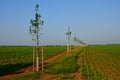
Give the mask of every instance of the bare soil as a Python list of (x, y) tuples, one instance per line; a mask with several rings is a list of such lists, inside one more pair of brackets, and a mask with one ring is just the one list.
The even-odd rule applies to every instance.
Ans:
[[(42, 75), (40, 79), (38, 80), (83, 80), (85, 79), (81, 78), (80, 73), (80, 68), (79, 68), (77, 72), (73, 73), (65, 74), (67, 75), (63, 74), (53, 74), (55, 75), (44, 73), (46, 72), (42, 72)], [(68, 52), (65, 52), (61, 54), (54, 57), (50, 58), (44, 62), (48, 64), (50, 63), (54, 63), (52, 62), (58, 61), (62, 58), (67, 55), (70, 55), (66, 53)], [(82, 54), (80, 54), (77, 59), (77, 63), (80, 67), (80, 57)], [(75, 49), (71, 50), (74, 51), (74, 50)], [(67, 76), (67, 77), (66, 78), (66, 76)], [(67, 79), (64, 79), (65, 78)]]
[[(59, 60), (61, 59), (59, 58), (61, 58), (66, 55), (67, 55), (67, 52), (66, 51), (53, 57), (49, 58), (43, 62), (46, 64), (52, 63)], [(46, 71), (46, 69), (43, 73), (42, 71), (41, 78), (38, 80), (55, 80), (52, 78), (56, 78), (54, 77), (58, 75), (47, 74)]]
[(77, 60), (77, 64), (79, 65), (79, 69), (78, 70), (75, 74), (75, 76), (74, 80), (85, 80), (81, 77), (80, 72), (80, 67), (81, 63), (80, 59), (83, 54), (82, 52), (78, 57)]

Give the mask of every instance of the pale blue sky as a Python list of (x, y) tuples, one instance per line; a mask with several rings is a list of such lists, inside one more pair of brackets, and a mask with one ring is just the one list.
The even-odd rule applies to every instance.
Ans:
[[(44, 20), (43, 30), (42, 31), (43, 35), (40, 38), (40, 44), (45, 44), (43, 45), (52, 44), (66, 44), (67, 42), (67, 38), (66, 33), (69, 25), (70, 27), (72, 32), (71, 41), (73, 43), (74, 32), (79, 38), (79, 39), (89, 44), (115, 44), (119, 43), (120, 45), (120, 0), (38, 0), (39, 5), (40, 7), (39, 11), (42, 17), (42, 20)], [(34, 44), (31, 39), (32, 39), (31, 35), (29, 33), (30, 19), (34, 19), (35, 7), (37, 0), (0, 0), (0, 45), (32, 45)]]

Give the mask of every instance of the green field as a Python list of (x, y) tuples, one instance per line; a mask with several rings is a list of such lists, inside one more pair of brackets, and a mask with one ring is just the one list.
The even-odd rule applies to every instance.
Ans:
[(110, 80), (108, 79), (113, 80), (119, 80), (120, 78), (120, 46), (88, 46), (84, 48), (83, 51), (83, 56), (82, 54), (80, 62), (81, 64), (81, 73), (80, 73), (82, 77), (83, 77), (87, 80)]
[[(120, 46), (118, 45), (111, 45), (107, 46), (90, 46), (80, 47), (75, 49), (67, 54), (64, 55), (57, 59), (51, 63), (47, 64), (45, 64), (45, 68), (46, 70), (44, 74), (48, 75), (52, 75), (52, 77), (48, 79), (50, 80), (54, 79), (59, 80), (76, 80), (74, 79), (76, 75), (75, 73), (77, 72), (80, 77), (80, 80), (120, 80)], [(0, 74), (2, 75), (8, 72), (9, 72), (17, 70), (24, 67), (32, 64), (32, 51), (33, 47), (19, 47), (13, 46), (15, 47), (0, 47)], [(66, 46), (47, 46), (45, 47), (44, 48), (45, 58), (48, 58), (58, 54), (66, 50)], [(32, 74), (26, 74), (17, 78), (12, 79), (14, 80), (18, 79), (19, 80), (27, 80), (25, 79), (31, 80), (35, 80), (39, 78), (40, 80), (41, 76), (37, 76), (40, 75), (45, 76), (39, 73), (34, 73)], [(41, 48), (40, 46), (40, 51), (38, 51), (41, 52)], [(79, 57), (79, 61), (78, 60), (78, 55)], [(41, 57), (41, 53), (40, 53), (40, 57)], [(79, 63), (78, 65), (78, 61)], [(10, 68), (10, 71), (9, 70)]]
[[(28, 66), (32, 64), (32, 59), (33, 61), (32, 56), (33, 54), (32, 53), (33, 47), (25, 46), (26, 47), (22, 46), (1, 46), (0, 49), (0, 75), (1, 75), (17, 70), (24, 67)], [(58, 54), (66, 50), (66, 47), (64, 46), (47, 46), (43, 47), (44, 49), (44, 58), (48, 58)], [(41, 59), (41, 47), (39, 47), (39, 55)]]

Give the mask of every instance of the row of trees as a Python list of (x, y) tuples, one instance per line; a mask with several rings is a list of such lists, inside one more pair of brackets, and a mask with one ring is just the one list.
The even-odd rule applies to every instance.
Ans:
[[(71, 49), (71, 45), (70, 40), (72, 32), (70, 31), (70, 27), (68, 27), (68, 30), (66, 34), (68, 38), (67, 45), (67, 51), (68, 53)], [(77, 46), (85, 46), (86, 44), (86, 43), (80, 40), (79, 37), (77, 39), (76, 35), (75, 33), (74, 39), (73, 37), (74, 43), (75, 48)]]
[[(35, 66), (35, 65), (34, 65), (36, 61), (36, 72), (37, 71), (39, 71), (39, 56), (38, 58), (39, 52), (39, 47), (38, 49), (39, 43), (39, 36), (41, 35), (39, 35), (41, 28), (38, 28), (42, 26), (40, 25), (43, 25), (43, 21), (39, 18), (41, 18), (41, 16), (38, 12), (39, 8), (39, 6), (37, 3), (36, 6), (35, 11), (36, 11), (35, 15), (35, 19), (33, 21), (31, 18), (30, 23), (31, 25), (29, 29), (30, 31), (31, 36), (32, 34), (33, 39), (31, 40), (35, 41), (35, 45), (36, 44), (34, 48), (33, 49), (33, 71)], [(66, 34), (68, 38), (67, 48), (67, 52), (69, 52), (71, 49), (70, 39), (71, 35), (70, 27), (68, 27), (68, 32)], [(78, 46), (82, 46), (86, 44), (80, 40), (78, 39), (80, 38), (74, 37), (74, 40), (75, 44), (73, 45)], [(42, 48), (42, 52), (43, 54), (43, 50)], [(43, 60), (43, 55), (42, 58)], [(43, 67), (43, 64), (42, 65)]]
[(75, 35), (74, 40), (74, 46), (85, 46), (86, 44), (86, 43), (80, 40), (78, 36), (78, 39)]

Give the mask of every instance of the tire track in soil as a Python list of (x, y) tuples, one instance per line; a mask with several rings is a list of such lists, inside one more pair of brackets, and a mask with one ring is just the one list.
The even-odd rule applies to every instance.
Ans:
[[(43, 76), (39, 79), (37, 80), (65, 80), (65, 79), (61, 79), (61, 76), (62, 78), (63, 74), (53, 74), (55, 75), (51, 74), (47, 74), (46, 72), (41, 73), (42, 75), (40, 76)], [(60, 59), (65, 56), (66, 56), (72, 52), (76, 51), (74, 50), (76, 49), (72, 49), (70, 53), (67, 54), (67, 52), (62, 53), (62, 54), (57, 56), (53, 58), (51, 58), (45, 61), (45, 63), (50, 64), (48, 63), (52, 63), (56, 61), (60, 61), (58, 60)], [(67, 79), (68, 80), (83, 80), (85, 79), (81, 79), (80, 76), (80, 71), (78, 70), (79, 71), (75, 73), (71, 73), (67, 75), (71, 76), (75, 75), (75, 79)], [(80, 57), (78, 57), (77, 62), (79, 65), (80, 63)]]
[[(64, 56), (68, 55), (66, 51), (58, 55), (55, 56), (44, 61), (45, 64), (49, 64), (52, 63), (61, 59), (60, 58), (64, 57)], [(52, 74), (48, 74), (45, 72), (48, 71), (45, 69), (45, 71), (44, 72), (41, 72), (41, 78), (37, 80), (54, 80), (53, 78), (58, 75), (57, 75), (54, 74), (53, 76)], [(56, 79), (55, 80), (56, 80)]]
[(78, 70), (75, 74), (75, 76), (74, 80), (85, 80), (81, 77), (80, 72), (81, 67), (80, 69), (80, 67), (81, 63), (80, 58), (85, 54), (83, 52), (79, 54), (77, 58), (77, 64), (79, 65), (79, 69)]

